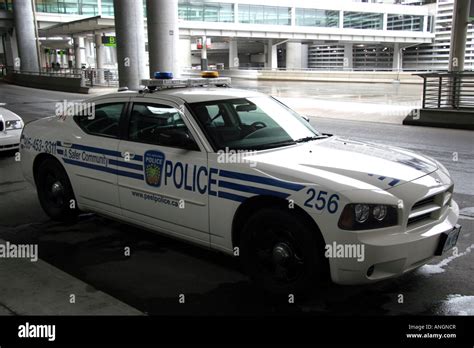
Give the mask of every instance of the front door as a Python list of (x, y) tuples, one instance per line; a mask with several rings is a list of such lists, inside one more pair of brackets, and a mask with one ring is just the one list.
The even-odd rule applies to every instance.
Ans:
[(209, 228), (207, 187), (208, 183), (207, 152), (193, 139), (197, 139), (185, 115), (174, 105), (169, 102), (156, 99), (136, 98), (131, 107), (125, 139), (120, 142), (119, 149), (125, 159), (130, 159), (127, 171), (131, 175), (118, 177), (119, 194), (124, 216), (146, 227), (150, 227), (175, 236), (209, 246)]

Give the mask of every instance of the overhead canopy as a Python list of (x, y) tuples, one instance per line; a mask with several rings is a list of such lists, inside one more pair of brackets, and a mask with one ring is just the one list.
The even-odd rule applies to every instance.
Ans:
[(101, 31), (114, 30), (115, 24), (114, 18), (110, 17), (105, 18), (100, 16), (96, 16), (66, 23), (62, 23), (45, 28), (39, 29), (39, 36), (44, 37), (67, 36), (71, 36), (77, 34), (91, 33), (97, 31)]

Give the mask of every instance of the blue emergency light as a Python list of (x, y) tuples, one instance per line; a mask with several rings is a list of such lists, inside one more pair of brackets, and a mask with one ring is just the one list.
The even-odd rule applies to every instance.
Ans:
[(155, 79), (173, 79), (173, 73), (171, 72), (155, 72), (155, 76), (154, 74)]

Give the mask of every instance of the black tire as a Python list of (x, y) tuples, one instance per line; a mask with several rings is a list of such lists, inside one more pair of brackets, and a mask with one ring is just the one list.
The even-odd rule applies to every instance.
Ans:
[[(43, 161), (38, 168), (36, 184), (37, 188), (38, 196), (41, 205), (46, 214), (53, 220), (67, 223), (71, 223), (75, 222), (79, 213), (72, 187), (66, 172), (62, 165), (55, 159), (50, 158)], [(74, 204), (72, 205), (72, 200)]]
[(295, 212), (282, 208), (265, 208), (253, 214), (243, 228), (240, 246), (241, 261), (245, 270), (252, 280), (267, 293), (277, 295), (297, 294), (306, 296), (318, 285), (327, 284), (327, 272), (328, 268), (327, 261), (324, 257), (324, 247), (321, 242), (322, 238), (318, 236), (319, 231), (312, 229), (304, 218)]

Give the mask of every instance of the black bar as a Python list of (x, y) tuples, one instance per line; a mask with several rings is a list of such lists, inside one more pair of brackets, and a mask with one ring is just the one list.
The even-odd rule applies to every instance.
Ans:
[[(262, 345), (288, 344), (292, 345), (321, 343), (332, 344), (405, 344), (430, 347), (440, 344), (450, 347), (461, 345), (472, 347), (474, 340), (473, 330), (474, 324), (474, 317), (462, 316), (456, 317), (400, 316), (349, 316), (345, 317), (329, 316), (314, 316), (301, 314), (297, 316), (217, 317), (178, 317), (61, 317), (0, 317), (0, 344), (2, 348), (7, 348), (14, 344), (41, 346), (49, 345), (47, 338), (19, 338), (19, 325), (55, 325), (55, 344), (62, 347), (66, 344), (127, 344), (133, 347), (142, 344), (185, 344), (195, 345), (200, 343), (221, 345), (225, 343), (232, 343)], [(430, 334), (455, 334), (456, 337), (432, 338)], [(420, 337), (407, 336), (422, 334)]]
[(423, 78), (423, 95), (422, 108), (425, 109), (426, 105), (425, 101), (426, 101), (427, 84), (427, 78)]
[(442, 76), (439, 76), (439, 80), (438, 95), (438, 108), (442, 107), (441, 106), (441, 102), (442, 88)]

